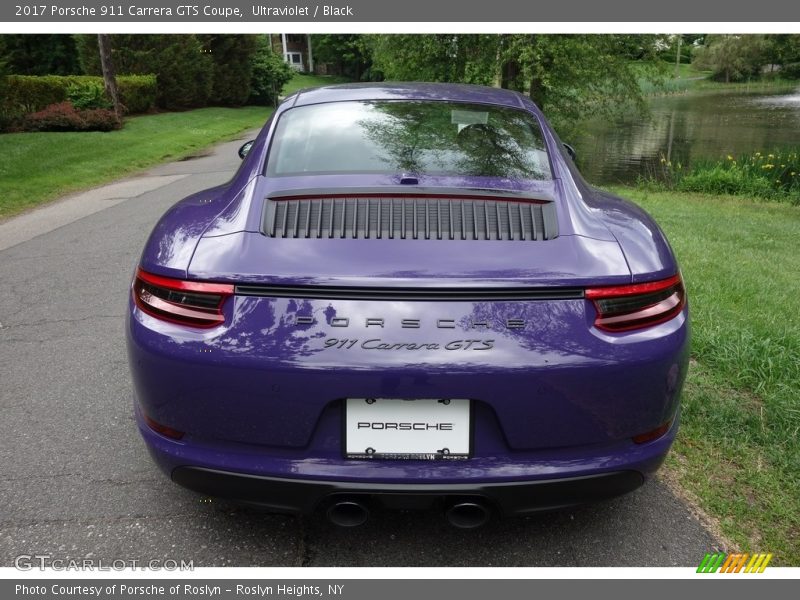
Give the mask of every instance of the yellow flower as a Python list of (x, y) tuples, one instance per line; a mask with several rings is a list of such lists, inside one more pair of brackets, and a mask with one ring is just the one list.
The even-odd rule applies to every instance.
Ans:
[(730, 162), (731, 161), (733, 160), (733, 156), (729, 154), (728, 156), (727, 154), (727, 158)]
[(792, 176), (795, 176), (796, 174), (797, 173), (793, 171), (789, 174)]
[(660, 160), (661, 164), (665, 164), (666, 163), (666, 159), (662, 157)]
[(756, 152), (755, 155), (756, 157), (760, 157), (761, 155), (761, 153), (760, 152)]
[(768, 157), (770, 159), (771, 159), (775, 158), (773, 154), (769, 154)]

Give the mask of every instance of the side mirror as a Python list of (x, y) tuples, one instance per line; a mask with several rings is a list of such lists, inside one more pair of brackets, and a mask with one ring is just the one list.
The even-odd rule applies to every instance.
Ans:
[(577, 155), (575, 149), (570, 145), (566, 143), (563, 143), (563, 145), (573, 162), (576, 162), (577, 158)]
[(245, 143), (239, 148), (238, 153), (239, 157), (243, 160), (247, 155), (255, 141), (256, 140), (250, 140)]

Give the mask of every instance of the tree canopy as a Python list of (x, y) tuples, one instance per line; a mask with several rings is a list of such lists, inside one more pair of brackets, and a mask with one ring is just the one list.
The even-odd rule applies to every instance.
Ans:
[(527, 93), (544, 111), (559, 121), (570, 121), (590, 115), (609, 114), (629, 106), (644, 107), (644, 101), (639, 83), (640, 78), (659, 79), (664, 72), (664, 63), (658, 59), (657, 35), (560, 35), (526, 34), (495, 35), (485, 34), (427, 34), (423, 35), (368, 35), (368, 43), (372, 51), (373, 68), (382, 72), (386, 79), (477, 83), (487, 85), (499, 84), (504, 87)]
[(317, 63), (325, 63), (335, 65), (341, 75), (357, 80), (369, 78), (371, 62), (371, 52), (365, 41), (364, 36), (353, 34), (322, 34), (310, 36), (314, 58)]
[(48, 34), (11, 34), (2, 36), (3, 40), (3, 58), (9, 73), (23, 75), (73, 75), (81, 73), (74, 41), (70, 35)]

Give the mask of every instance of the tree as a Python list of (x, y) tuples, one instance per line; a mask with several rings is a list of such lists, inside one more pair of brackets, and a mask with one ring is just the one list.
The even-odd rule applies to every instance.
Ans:
[(6, 95), (7, 77), (8, 71), (5, 59), (5, 45), (3, 36), (0, 36), (0, 132), (5, 131), (11, 119), (7, 113), (6, 115), (7, 108), (5, 105)]
[(694, 65), (702, 69), (708, 69), (713, 71), (712, 77), (725, 83), (747, 80), (760, 74), (761, 69), (769, 60), (769, 44), (765, 35), (736, 35), (724, 34), (706, 36), (705, 45), (696, 49), (694, 53)]
[(205, 53), (209, 55), (213, 63), (213, 81), (209, 101), (213, 104), (225, 106), (240, 106), (245, 104), (250, 96), (253, 58), (256, 51), (256, 36), (250, 35), (215, 34), (198, 36)]
[(250, 103), (258, 105), (268, 105), (273, 106), (277, 105), (278, 97), (284, 86), (293, 77), (294, 72), (288, 64), (277, 54), (273, 51), (266, 36), (257, 36), (256, 41), (256, 48), (251, 67)]
[[(169, 34), (147, 35), (123, 34), (109, 36), (117, 72), (123, 74), (155, 74), (157, 78), (157, 105), (167, 109), (182, 109), (206, 106), (212, 91), (214, 66), (210, 55), (204, 52), (198, 37), (194, 35), (173, 35)], [(92, 36), (78, 35), (75, 39), (82, 68), (88, 74), (101, 74), (96, 38)]]
[(387, 79), (477, 83), (487, 85), (497, 84), (526, 93), (559, 124), (593, 115), (607, 115), (629, 106), (644, 108), (645, 104), (639, 83), (640, 78), (660, 79), (667, 68), (657, 58), (656, 35), (543, 35), (539, 34), (481, 35), (439, 34), (435, 35), (375, 35), (368, 38), (373, 54), (374, 66), (385, 74)]
[(373, 62), (373, 68), (381, 72), (387, 80), (455, 82), (490, 84), (496, 79), (497, 62), (497, 52), (501, 37), (490, 35), (436, 34), (428, 35), (398, 34), (396, 35), (371, 35), (367, 37), (366, 42), (371, 50)]
[(105, 91), (112, 102), (115, 115), (119, 118), (122, 113), (122, 108), (119, 95), (116, 78), (116, 73), (113, 60), (111, 54), (111, 46), (109, 36), (104, 34), (98, 34), (98, 46)]
[(323, 63), (331, 64), (336, 66), (340, 74), (355, 80), (361, 80), (364, 75), (369, 73), (372, 62), (370, 47), (366, 44), (363, 36), (351, 34), (324, 34), (324, 35), (311, 35), (311, 42), (315, 60), (318, 64)]
[(783, 77), (791, 79), (800, 79), (800, 35), (796, 34), (781, 34), (768, 37), (769, 48), (769, 55), (771, 64), (777, 65)]
[(73, 38), (69, 35), (47, 34), (12, 34), (2, 36), (5, 48), (3, 54), (9, 74), (28, 75), (73, 75), (81, 73), (77, 52)]

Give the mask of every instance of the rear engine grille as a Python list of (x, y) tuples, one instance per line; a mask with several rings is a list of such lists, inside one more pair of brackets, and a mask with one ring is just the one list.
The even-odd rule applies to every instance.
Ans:
[(554, 203), (474, 198), (362, 197), (336, 197), (332, 198), (267, 199), (262, 231), (269, 237), (286, 238), (324, 238), (434, 240), (490, 240), (527, 241), (547, 240), (558, 236), (558, 228)]

